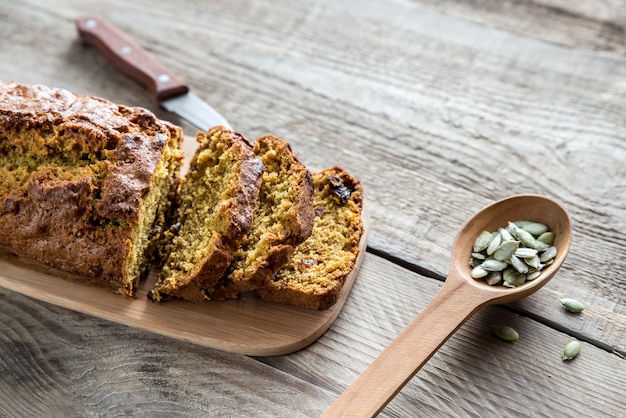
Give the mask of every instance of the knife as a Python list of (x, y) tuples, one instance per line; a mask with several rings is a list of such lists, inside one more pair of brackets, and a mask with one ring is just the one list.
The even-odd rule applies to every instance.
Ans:
[(206, 133), (213, 126), (221, 125), (232, 129), (226, 119), (217, 111), (192, 92), (186, 84), (170, 70), (151, 56), (142, 48), (133, 42), (117, 28), (99, 17), (93, 16), (83, 16), (76, 19), (76, 25), (80, 37), (95, 48), (120, 71), (149, 89), (163, 108), (178, 115)]

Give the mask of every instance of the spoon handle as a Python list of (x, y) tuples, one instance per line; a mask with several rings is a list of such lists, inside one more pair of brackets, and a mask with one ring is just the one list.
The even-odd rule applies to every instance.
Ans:
[(432, 300), (421, 312), (338, 398), (321, 417), (372, 417), (377, 415), (459, 327), (474, 313), (487, 303), (475, 289), (461, 280), (451, 280), (449, 276), (444, 285)]

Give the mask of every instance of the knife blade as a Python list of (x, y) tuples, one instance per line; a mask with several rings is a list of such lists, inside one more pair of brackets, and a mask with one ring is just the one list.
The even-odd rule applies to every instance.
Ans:
[(213, 126), (221, 125), (232, 129), (226, 119), (216, 110), (192, 92), (184, 81), (131, 40), (117, 28), (99, 17), (89, 15), (76, 18), (76, 25), (79, 35), (84, 41), (93, 46), (120, 71), (135, 80), (148, 89), (163, 108), (178, 115), (206, 133)]

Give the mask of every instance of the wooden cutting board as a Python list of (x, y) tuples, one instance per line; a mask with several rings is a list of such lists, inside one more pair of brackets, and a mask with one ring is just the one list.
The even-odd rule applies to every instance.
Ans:
[(347, 278), (336, 304), (326, 311), (316, 311), (264, 301), (252, 295), (245, 295), (239, 300), (194, 302), (180, 301), (170, 301), (163, 303), (153, 303), (145, 297), (157, 278), (154, 270), (139, 288), (136, 299), (126, 298), (105, 289), (67, 280), (47, 272), (33, 262), (0, 249), (0, 286), (39, 300), (104, 319), (196, 344), (229, 352), (258, 356), (269, 356), (287, 354), (298, 350), (312, 343), (328, 329), (337, 317), (352, 287), (366, 250), (367, 221), (364, 210), (364, 224), (365, 230), (360, 242), (360, 249), (354, 269)]
[[(267, 356), (287, 354), (298, 350), (312, 343), (330, 327), (338, 315), (352, 287), (366, 250), (368, 226), (367, 207), (362, 212), (364, 231), (359, 244), (360, 248), (354, 269), (346, 279), (337, 303), (327, 310), (317, 311), (269, 302), (256, 298), (253, 294), (245, 295), (238, 300), (197, 302), (177, 301), (168, 301), (164, 303), (153, 303), (144, 296), (152, 289), (158, 272), (152, 271), (139, 288), (136, 299), (126, 298), (105, 289), (63, 279), (44, 267), (28, 259), (17, 256), (0, 247), (0, 286), (39, 300), (115, 322), (200, 345), (229, 352), (258, 356)], [(186, 136), (182, 146), (185, 156), (181, 171), (184, 175), (198, 145), (194, 137)]]

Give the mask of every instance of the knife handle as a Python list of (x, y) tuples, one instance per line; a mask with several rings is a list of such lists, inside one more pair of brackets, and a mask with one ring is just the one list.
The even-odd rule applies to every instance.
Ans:
[(151, 56), (143, 49), (133, 42), (117, 28), (97, 16), (82, 16), (75, 20), (79, 36), (89, 44), (97, 48), (101, 54), (123, 73), (132, 78), (151, 91), (159, 102), (161, 101), (187, 93), (189, 89), (184, 82), (166, 67)]

